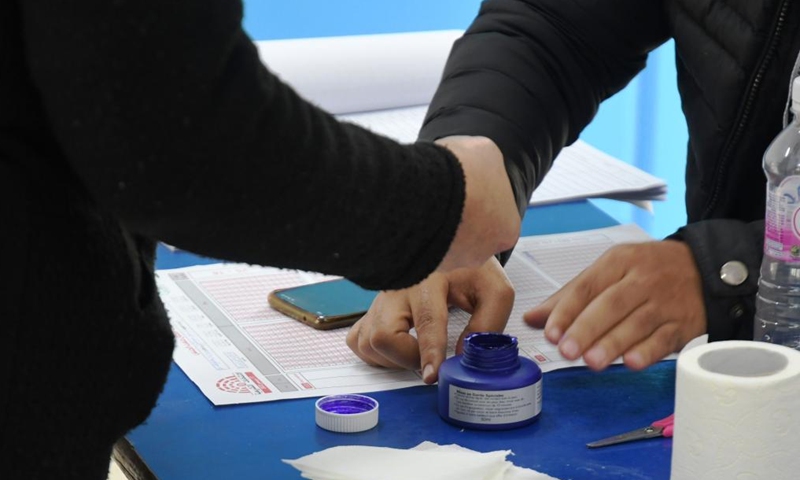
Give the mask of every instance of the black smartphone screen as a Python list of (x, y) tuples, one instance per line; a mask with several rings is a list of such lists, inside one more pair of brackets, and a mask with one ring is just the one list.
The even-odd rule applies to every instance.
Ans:
[(319, 316), (332, 317), (354, 314), (366, 312), (377, 295), (377, 291), (366, 290), (345, 279), (339, 279), (280, 290), (276, 295), (288, 303), (292, 304), (301, 309)]

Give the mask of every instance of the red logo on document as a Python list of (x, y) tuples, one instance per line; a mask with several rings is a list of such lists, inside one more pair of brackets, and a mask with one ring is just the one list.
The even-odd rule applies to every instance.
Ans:
[(237, 372), (236, 374), (219, 379), (216, 383), (216, 387), (220, 390), (227, 393), (259, 395), (271, 393), (271, 390), (252, 372)]
[(233, 375), (219, 379), (216, 383), (216, 387), (220, 390), (224, 392), (231, 393), (235, 393), (239, 394), (250, 393), (250, 388), (249, 390), (248, 385), (237, 376)]

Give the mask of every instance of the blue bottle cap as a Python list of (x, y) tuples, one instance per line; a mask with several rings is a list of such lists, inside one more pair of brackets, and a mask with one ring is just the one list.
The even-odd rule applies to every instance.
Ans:
[(330, 431), (342, 433), (354, 433), (369, 430), (377, 425), (379, 416), (379, 403), (374, 399), (365, 395), (353, 394), (333, 395), (320, 398), (316, 403), (316, 424), (320, 427)]

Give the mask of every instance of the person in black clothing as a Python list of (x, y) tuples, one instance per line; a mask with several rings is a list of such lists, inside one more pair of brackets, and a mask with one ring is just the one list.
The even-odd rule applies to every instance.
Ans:
[(148, 416), (163, 386), (173, 350), (173, 335), (155, 287), (153, 265), (156, 239), (215, 258), (341, 274), (368, 288), (408, 288), (434, 271), (481, 264), (496, 253), (512, 246), (519, 232), (520, 215), (512, 208), (513, 196), (503, 164), (482, 157), (500, 155), (491, 141), (478, 137), (455, 137), (403, 146), (350, 124), (342, 124), (297, 96), (261, 65), (256, 49), (241, 28), (242, 4), (228, 0), (151, 2), (43, 0), (0, 0), (0, 252), (4, 278), (0, 311), (0, 476), (3, 480), (49, 478), (105, 479), (113, 443)]
[[(583, 358), (591, 368), (601, 370), (621, 354), (627, 366), (639, 370), (680, 349), (692, 338), (708, 332), (709, 340), (752, 339), (755, 294), (762, 255), (765, 181), (761, 163), (764, 150), (781, 129), (787, 110), (788, 87), (800, 68), (800, 7), (790, 0), (486, 0), (469, 30), (454, 46), (419, 138), (429, 140), (459, 134), (487, 136), (499, 146), (521, 211), (560, 149), (576, 140), (604, 100), (619, 91), (644, 67), (648, 53), (669, 39), (675, 40), (679, 90), (689, 131), (686, 205), (689, 223), (663, 241), (612, 248), (583, 273), (523, 318), (530, 324), (541, 329), (567, 359)], [(447, 302), (474, 311), (482, 328), (491, 323), (493, 330), (504, 329), (514, 296), (498, 261), (491, 261), (480, 269), (431, 275), (423, 284), (404, 291), (381, 293), (366, 316), (350, 330), (347, 344), (369, 364), (423, 368), (425, 381), (434, 382), (445, 353)], [(416, 324), (419, 341), (396, 340)], [(411, 315), (424, 305), (425, 316)]]

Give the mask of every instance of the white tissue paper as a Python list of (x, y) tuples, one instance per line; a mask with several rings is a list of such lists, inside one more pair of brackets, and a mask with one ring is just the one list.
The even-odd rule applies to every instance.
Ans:
[(510, 450), (481, 453), (455, 445), (440, 445), (430, 442), (424, 442), (409, 450), (383, 447), (363, 446), (337, 446), (293, 460), (283, 460), (301, 472), (303, 478), (314, 480), (406, 480), (410, 479), (435, 480), (558, 480), (553, 477), (531, 470), (515, 466), (505, 458), (511, 454)]
[(671, 480), (796, 480), (800, 474), (800, 352), (789, 348), (760, 342), (727, 341), (698, 346), (680, 354), (677, 365), (676, 400)]

